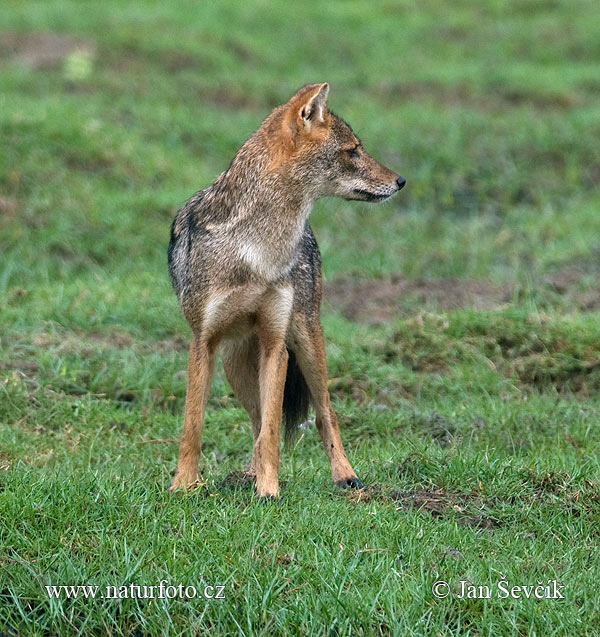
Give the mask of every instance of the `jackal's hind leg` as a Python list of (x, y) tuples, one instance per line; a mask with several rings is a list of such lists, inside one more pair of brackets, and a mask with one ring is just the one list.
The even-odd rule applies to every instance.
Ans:
[(201, 439), (205, 408), (210, 388), (214, 368), (215, 354), (215, 347), (196, 337), (190, 344), (184, 423), (180, 441), (177, 470), (170, 488), (171, 491), (180, 488), (188, 488), (194, 485), (198, 480), (198, 465), (201, 448)]
[(309, 326), (295, 322), (293, 326), (293, 333), (295, 342), (294, 352), (308, 386), (316, 413), (316, 423), (322, 442), (330, 463), (332, 478), (337, 485), (343, 488), (363, 488), (363, 484), (356, 474), (348, 460), (343, 447), (336, 416), (330, 406), (330, 398), (327, 386), (327, 372), (324, 343), (320, 324), (316, 320), (315, 325)]
[[(258, 338), (254, 335), (242, 342), (224, 343), (221, 353), (226, 376), (236, 396), (249, 415), (255, 446), (261, 427), (260, 395), (259, 378), (259, 358), (260, 354)], [(249, 479), (256, 477), (256, 460), (253, 452), (251, 460), (244, 469), (245, 476)]]

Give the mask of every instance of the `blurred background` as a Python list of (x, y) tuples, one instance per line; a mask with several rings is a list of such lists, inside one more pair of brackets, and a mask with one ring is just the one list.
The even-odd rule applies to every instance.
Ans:
[[(81, 325), (125, 318), (148, 288), (152, 305), (173, 307), (164, 258), (171, 216), (192, 193), (210, 184), (267, 114), (305, 83), (329, 81), (331, 108), (350, 122), (368, 151), (408, 179), (407, 189), (383, 207), (329, 200), (317, 204), (312, 221), (324, 255), (326, 280), (346, 275), (397, 281), (388, 292), (406, 291), (404, 279), (462, 279), (474, 304), (490, 305), (536, 287), (534, 303), (561, 306), (561, 289), (580, 292), (567, 306), (597, 304), (593, 276), (599, 267), (600, 89), (600, 15), (596, 2), (544, 0), (459, 2), (443, 8), (437, 2), (348, 2), (103, 2), (10, 2), (4, 6), (0, 39), (0, 207), (3, 310), (15, 295), (39, 317), (53, 315), (72, 321), (90, 302), (84, 297), (94, 288), (93, 313), (81, 317)], [(449, 303), (439, 285), (408, 287), (432, 308)], [(381, 316), (407, 308), (396, 298)]]

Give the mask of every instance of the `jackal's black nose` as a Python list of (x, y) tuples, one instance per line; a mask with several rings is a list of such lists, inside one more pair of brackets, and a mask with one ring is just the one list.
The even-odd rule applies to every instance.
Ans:
[(406, 183), (406, 179), (404, 177), (400, 176), (399, 176), (397, 180), (398, 189), (402, 189)]

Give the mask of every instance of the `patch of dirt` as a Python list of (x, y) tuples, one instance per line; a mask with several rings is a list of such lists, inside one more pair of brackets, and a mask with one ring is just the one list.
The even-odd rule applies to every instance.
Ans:
[(350, 396), (354, 402), (360, 405), (366, 404), (370, 400), (368, 392), (372, 386), (368, 379), (357, 379), (350, 375), (346, 375), (348, 376), (331, 378), (328, 382), (329, 391), (331, 396), (342, 399)]
[[(348, 496), (351, 501), (368, 503), (374, 500), (384, 502), (393, 502), (398, 510), (412, 510), (425, 511), (438, 518), (446, 518), (456, 514), (459, 524), (481, 529), (492, 529), (500, 527), (502, 522), (484, 512), (486, 505), (499, 505), (501, 500), (495, 499), (486, 502), (479, 495), (448, 493), (441, 489), (435, 490), (420, 490), (409, 492), (390, 491), (386, 493), (380, 485), (373, 485), (352, 493)], [(523, 495), (516, 498), (508, 498), (502, 502), (512, 505), (522, 503), (529, 505), (546, 503), (559, 504), (566, 510), (577, 516), (592, 511), (597, 511), (600, 500), (600, 496), (597, 492), (585, 493), (581, 490), (570, 492), (560, 489), (560, 497), (556, 489), (552, 488), (548, 491), (542, 486), (533, 496)]]
[(55, 333), (39, 332), (32, 340), (34, 345), (45, 347), (56, 347), (63, 351), (78, 353), (84, 358), (88, 358), (93, 355), (98, 347), (103, 348), (125, 349), (134, 348), (146, 352), (154, 352), (167, 354), (173, 352), (188, 351), (189, 341), (184, 335), (178, 334), (162, 340), (152, 341), (143, 341), (136, 339), (135, 335), (128, 332), (118, 331), (112, 332), (81, 332)]
[(515, 361), (513, 367), (522, 383), (540, 388), (553, 386), (560, 391), (568, 389), (576, 393), (587, 393), (598, 390), (600, 383), (598, 372), (600, 371), (600, 360), (586, 361), (572, 359), (567, 355), (553, 357), (543, 354), (536, 355), (532, 354)]
[[(581, 311), (594, 311), (600, 307), (600, 256), (597, 262), (587, 263), (581, 266), (574, 265), (563, 267), (552, 274), (544, 277), (542, 284), (548, 287), (556, 293), (568, 300), (569, 304)], [(582, 286), (583, 279), (591, 274), (595, 276), (593, 285)]]
[(424, 315), (404, 321), (403, 326), (382, 340), (375, 337), (365, 350), (388, 363), (399, 360), (409, 369), (418, 373), (443, 373), (465, 360), (484, 362), (496, 372), (521, 383), (524, 387), (542, 390), (551, 387), (560, 392), (566, 391), (584, 395), (591, 395), (600, 389), (600, 345), (592, 333), (570, 332), (562, 324), (541, 315), (526, 318), (489, 314), (464, 326), (459, 334), (452, 331), (452, 325), (441, 315)]
[(503, 88), (499, 93), (500, 98), (505, 102), (511, 105), (530, 105), (540, 110), (547, 109), (568, 110), (581, 105), (584, 101), (582, 96), (575, 93), (556, 93), (541, 94), (534, 91), (521, 87), (519, 88)]
[(512, 285), (496, 285), (482, 281), (451, 279), (418, 279), (411, 281), (395, 274), (389, 281), (342, 278), (326, 283), (324, 289), (324, 296), (328, 303), (350, 320), (371, 324), (385, 323), (411, 311), (417, 306), (420, 310), (454, 310), (468, 307), (478, 310), (490, 310), (506, 304), (512, 299)]
[(107, 49), (102, 52), (101, 63), (122, 75), (135, 74), (139, 80), (152, 76), (152, 70), (157, 67), (171, 74), (175, 74), (185, 71), (193, 70), (200, 74), (206, 71), (210, 66), (210, 62), (201, 55), (190, 53), (175, 49), (144, 49), (132, 43), (123, 45), (117, 49)]
[(243, 43), (239, 41), (233, 40), (229, 40), (226, 44), (227, 50), (231, 52), (235, 55), (238, 60), (244, 63), (256, 62), (257, 60), (255, 53), (248, 47)]
[[(373, 484), (348, 494), (349, 500), (356, 503), (367, 503), (375, 501), (394, 506), (398, 510), (416, 510), (428, 513), (437, 518), (444, 519), (452, 517), (460, 524), (471, 528), (488, 530), (498, 528), (503, 523), (489, 512), (496, 507), (525, 505), (528, 509), (533, 505), (544, 505), (556, 507), (576, 517), (596, 512), (600, 504), (600, 491), (598, 483), (587, 479), (575, 482), (567, 472), (538, 472), (528, 467), (516, 468), (516, 481), (514, 487), (508, 491), (513, 495), (502, 497), (491, 497), (483, 498), (480, 494), (451, 492), (438, 488), (401, 491), (386, 488), (380, 484)], [(415, 458), (409, 455), (404, 463), (415, 463)], [(400, 473), (406, 473), (401, 465)]]
[(217, 486), (237, 489), (242, 488), (246, 488), (253, 485), (255, 482), (255, 477), (249, 475), (243, 471), (233, 471), (226, 476)]
[(133, 341), (132, 334), (125, 332), (97, 333), (91, 332), (89, 333), (81, 333), (77, 335), (81, 338), (88, 339), (96, 343), (109, 345), (109, 346), (121, 349), (131, 347)]
[(500, 527), (500, 521), (484, 513), (485, 503), (480, 496), (473, 494), (466, 494), (447, 492), (442, 489), (430, 490), (403, 491), (387, 490), (380, 485), (374, 484), (352, 493), (348, 497), (351, 501), (367, 503), (373, 501), (393, 503), (397, 509), (406, 511), (413, 510), (424, 511), (438, 518), (455, 517), (458, 523), (476, 529), (494, 529)]
[(540, 110), (554, 109), (559, 110), (569, 110), (584, 103), (584, 96), (578, 93), (550, 92), (543, 94), (534, 91), (530, 91), (523, 87), (510, 87), (498, 86), (485, 93), (478, 92), (467, 84), (455, 83), (450, 85), (436, 82), (403, 83), (387, 82), (379, 86), (379, 97), (391, 104), (405, 101), (426, 100), (432, 100), (440, 104), (452, 106), (468, 105), (477, 109), (492, 110), (504, 109), (508, 106), (528, 105)]
[(4, 453), (0, 453), (0, 471), (7, 471), (11, 468), (12, 462), (10, 458), (6, 455)]
[(539, 473), (529, 468), (524, 468), (520, 473), (522, 477), (523, 483), (527, 484), (533, 488), (536, 497), (540, 498), (546, 495), (564, 495), (567, 486), (571, 480), (569, 474), (560, 474), (553, 472), (545, 472)]
[(39, 370), (39, 363), (32, 359), (14, 359), (6, 362), (0, 361), (0, 370), (18, 371), (25, 376), (30, 378), (34, 378)]
[(17, 215), (18, 210), (18, 206), (17, 202), (13, 199), (0, 196), (0, 219), (8, 221), (12, 221)]
[[(486, 281), (466, 279), (424, 279), (408, 280), (399, 275), (394, 275), (388, 280), (371, 280), (342, 277), (324, 284), (324, 299), (347, 319), (367, 324), (382, 324), (404, 316), (424, 311), (451, 311), (465, 308), (483, 311), (497, 309), (510, 303), (514, 297), (516, 287), (510, 283), (494, 284)], [(600, 308), (600, 276), (591, 282), (583, 280), (591, 274), (597, 274), (600, 269), (600, 263), (591, 262), (581, 267), (567, 266), (541, 279), (536, 287), (537, 291), (550, 297), (555, 296), (558, 302), (582, 311), (592, 311)]]
[(91, 40), (53, 32), (36, 32), (26, 33), (4, 32), (0, 34), (0, 65), (13, 64), (18, 64), (34, 70), (47, 69), (60, 65), (66, 57), (75, 51), (81, 51), (92, 55), (95, 51), (95, 43)]
[(176, 72), (188, 69), (195, 69), (200, 70), (204, 68), (205, 64), (204, 60), (192, 54), (181, 51), (174, 50), (170, 50), (165, 52), (161, 52), (160, 61), (164, 68), (171, 72)]
[(100, 156), (91, 157), (78, 151), (66, 149), (62, 153), (62, 157), (65, 164), (69, 169), (83, 172), (93, 174), (97, 173), (102, 174), (109, 174), (114, 166), (114, 161), (108, 157)]
[(199, 95), (202, 100), (215, 106), (235, 110), (256, 110), (262, 105), (250, 95), (227, 88), (221, 88), (209, 91), (201, 91)]
[(572, 511), (577, 507), (580, 511), (597, 510), (600, 502), (600, 487), (598, 483), (587, 478), (580, 482), (576, 482), (568, 472), (552, 471), (540, 471), (527, 467), (516, 469), (520, 485), (526, 486), (530, 492), (520, 494), (519, 498), (527, 503), (548, 501), (553, 503), (559, 501)]
[(415, 372), (422, 373), (437, 373), (446, 371), (450, 366), (464, 360), (468, 354), (465, 345), (456, 339), (450, 338), (444, 333), (449, 327), (448, 322), (442, 317), (433, 315), (425, 318), (421, 315), (413, 319), (407, 320), (401, 329), (396, 331), (383, 341), (374, 340), (365, 350), (382, 358), (387, 364), (399, 359), (408, 368)]
[(551, 321), (533, 319), (525, 321), (512, 320), (507, 317), (494, 317), (475, 327), (461, 341), (476, 347), (508, 377), (516, 377), (525, 385), (540, 389), (552, 387), (560, 391), (567, 390), (579, 393), (592, 393), (600, 389), (600, 353), (599, 344), (592, 339), (579, 337), (577, 333), (568, 336)]

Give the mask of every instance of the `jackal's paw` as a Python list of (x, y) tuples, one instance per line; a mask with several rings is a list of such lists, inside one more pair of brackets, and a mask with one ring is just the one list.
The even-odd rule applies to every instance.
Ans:
[(256, 496), (261, 499), (264, 499), (269, 501), (274, 499), (278, 497), (279, 490), (278, 483), (268, 485), (262, 484), (257, 480), (256, 487)]
[(359, 489), (364, 488), (363, 482), (357, 477), (352, 477), (350, 478), (336, 481), (337, 486), (341, 487), (343, 489), (351, 488), (354, 489)]
[(265, 496), (261, 496), (258, 498), (258, 502), (263, 505), (269, 505), (277, 502), (278, 501), (278, 497), (273, 495), (269, 495)]
[(279, 495), (278, 490), (274, 492), (270, 491), (265, 491), (261, 492), (257, 487), (256, 492), (256, 497), (260, 500), (265, 502), (269, 502), (273, 501), (277, 499)]
[(169, 488), (169, 492), (172, 492), (180, 490), (186, 490), (191, 491), (201, 484), (197, 476), (195, 479), (185, 479), (177, 475), (174, 478), (172, 483)]

